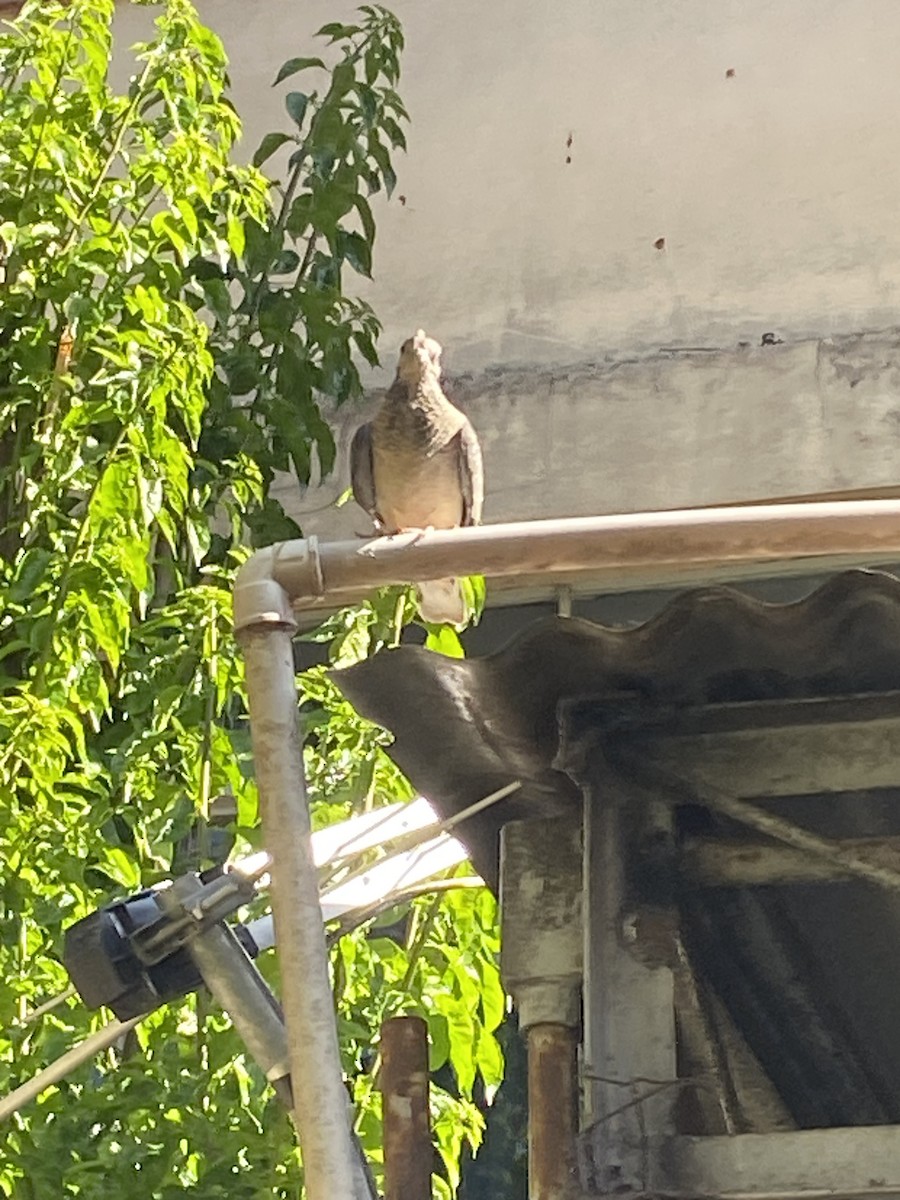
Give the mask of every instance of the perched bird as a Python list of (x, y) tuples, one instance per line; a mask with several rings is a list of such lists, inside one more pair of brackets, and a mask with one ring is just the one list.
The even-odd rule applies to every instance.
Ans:
[[(446, 398), (440, 385), (440, 344), (420, 330), (401, 347), (396, 377), (373, 420), (358, 427), (351, 445), (351, 481), (354, 499), (372, 517), (377, 531), (385, 534), (432, 528), (443, 529), (480, 524), (483, 501), (483, 467), (479, 441), (467, 417)], [(461, 624), (467, 612), (458, 579), (428, 581), (419, 586), (420, 614), (426, 622)]]

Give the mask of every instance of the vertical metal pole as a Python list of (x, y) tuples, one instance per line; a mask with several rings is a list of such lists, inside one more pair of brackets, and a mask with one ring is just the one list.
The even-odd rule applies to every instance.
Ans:
[(581, 1016), (582, 936), (582, 823), (567, 817), (508, 822), (501, 833), (501, 974), (515, 1001), (528, 1052), (528, 1192), (530, 1200), (560, 1200), (572, 1194), (576, 1179), (576, 1137), (578, 1125), (577, 1045)]
[(381, 1088), (382, 1092), (385, 1186), (385, 1200), (430, 1200), (433, 1153), (430, 1125), (427, 1026), (424, 1020), (414, 1015), (387, 1019), (381, 1028)]
[(313, 864), (292, 651), (292, 628), (284, 622), (246, 626), (240, 634), (245, 657), (252, 739), (265, 842), (272, 856), (273, 904), (291, 1070), (295, 1115), (303, 1158), (307, 1200), (340, 1200), (361, 1195), (359, 1162), (352, 1146), (347, 1094), (343, 1082), (316, 872)]
[(604, 769), (597, 761), (587, 766), (585, 793), (585, 1062), (590, 1085), (586, 1090), (586, 1123), (594, 1128), (595, 1186), (603, 1193), (621, 1190), (645, 1191), (647, 1137), (670, 1134), (677, 1079), (673, 972), (662, 962), (641, 961), (641, 941), (627, 949), (624, 926), (630, 903), (626, 869), (631, 849), (625, 827), (625, 811), (648, 799), (639, 788)]
[(562, 1024), (543, 1023), (530, 1027), (527, 1032), (528, 1071), (528, 1183), (530, 1200), (562, 1200), (572, 1195), (575, 1181), (575, 1142), (577, 1130), (577, 1030)]

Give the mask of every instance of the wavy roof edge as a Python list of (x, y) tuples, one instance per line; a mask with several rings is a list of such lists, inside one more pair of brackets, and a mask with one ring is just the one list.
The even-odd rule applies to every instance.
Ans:
[(900, 579), (886, 572), (854, 570), (831, 578), (802, 599), (786, 603), (765, 602), (729, 586), (708, 586), (687, 591), (670, 600), (656, 616), (634, 628), (612, 628), (574, 617), (542, 617), (497, 650), (477, 658), (453, 659), (417, 646), (404, 645), (332, 673), (336, 683), (359, 712), (395, 735), (389, 752), (419, 790), (445, 815), (457, 812), (514, 778), (523, 780), (522, 793), (469, 831), (479, 867), (495, 860), (495, 848), (488, 848), (503, 820), (525, 815), (549, 815), (579, 801), (572, 780), (553, 768), (559, 737), (557, 710), (561, 699), (631, 692), (654, 704), (682, 705), (886, 691), (900, 688)]

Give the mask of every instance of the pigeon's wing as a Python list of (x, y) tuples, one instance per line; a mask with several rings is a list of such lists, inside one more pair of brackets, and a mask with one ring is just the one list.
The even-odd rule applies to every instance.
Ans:
[(372, 434), (371, 423), (367, 422), (358, 427), (351, 442), (350, 455), (351, 487), (355, 501), (373, 518), (376, 523), (380, 522), (375, 489), (373, 459)]
[(461, 525), (466, 526), (477, 525), (481, 522), (484, 488), (483, 460), (479, 440), (470, 422), (466, 419), (457, 436), (459, 477), (463, 501), (463, 511)]

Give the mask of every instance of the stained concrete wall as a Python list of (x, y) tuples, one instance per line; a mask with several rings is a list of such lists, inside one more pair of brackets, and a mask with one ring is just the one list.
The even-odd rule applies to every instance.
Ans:
[[(897, 383), (900, 312), (900, 4), (889, 0), (631, 0), (394, 0), (408, 38), (401, 89), (413, 117), (409, 154), (398, 161), (400, 202), (375, 198), (378, 227), (374, 284), (365, 289), (386, 326), (381, 348), (388, 369), (403, 337), (421, 324), (445, 344), (445, 363), (485, 443), (488, 478), (487, 520), (622, 510), (894, 482), (897, 477)], [(309, 52), (317, 25), (352, 14), (352, 0), (199, 0), (201, 15), (226, 41), (248, 157), (263, 132), (282, 123), (282, 94), (269, 86), (278, 66), (288, 55)], [(346, 462), (340, 479), (303, 494), (288, 480), (283, 492), (308, 531), (332, 535), (366, 523), (351, 507), (337, 512), (327, 505), (346, 484)], [(147, 11), (124, 8), (121, 32), (136, 36)], [(343, 444), (358, 415), (337, 415)], [(765, 332), (777, 332), (785, 344), (760, 347)]]
[[(641, 357), (575, 364), (553, 368), (505, 366), (451, 378), (447, 390), (469, 414), (481, 434), (488, 474), (487, 520), (499, 521), (698, 505), (900, 482), (900, 330), (754, 348), (666, 351)], [(292, 482), (284, 488), (306, 532), (341, 538), (367, 529), (366, 518), (355, 506), (330, 507), (347, 483), (345, 471), (298, 500)], [(334, 422), (344, 463), (359, 413), (336, 413)]]

